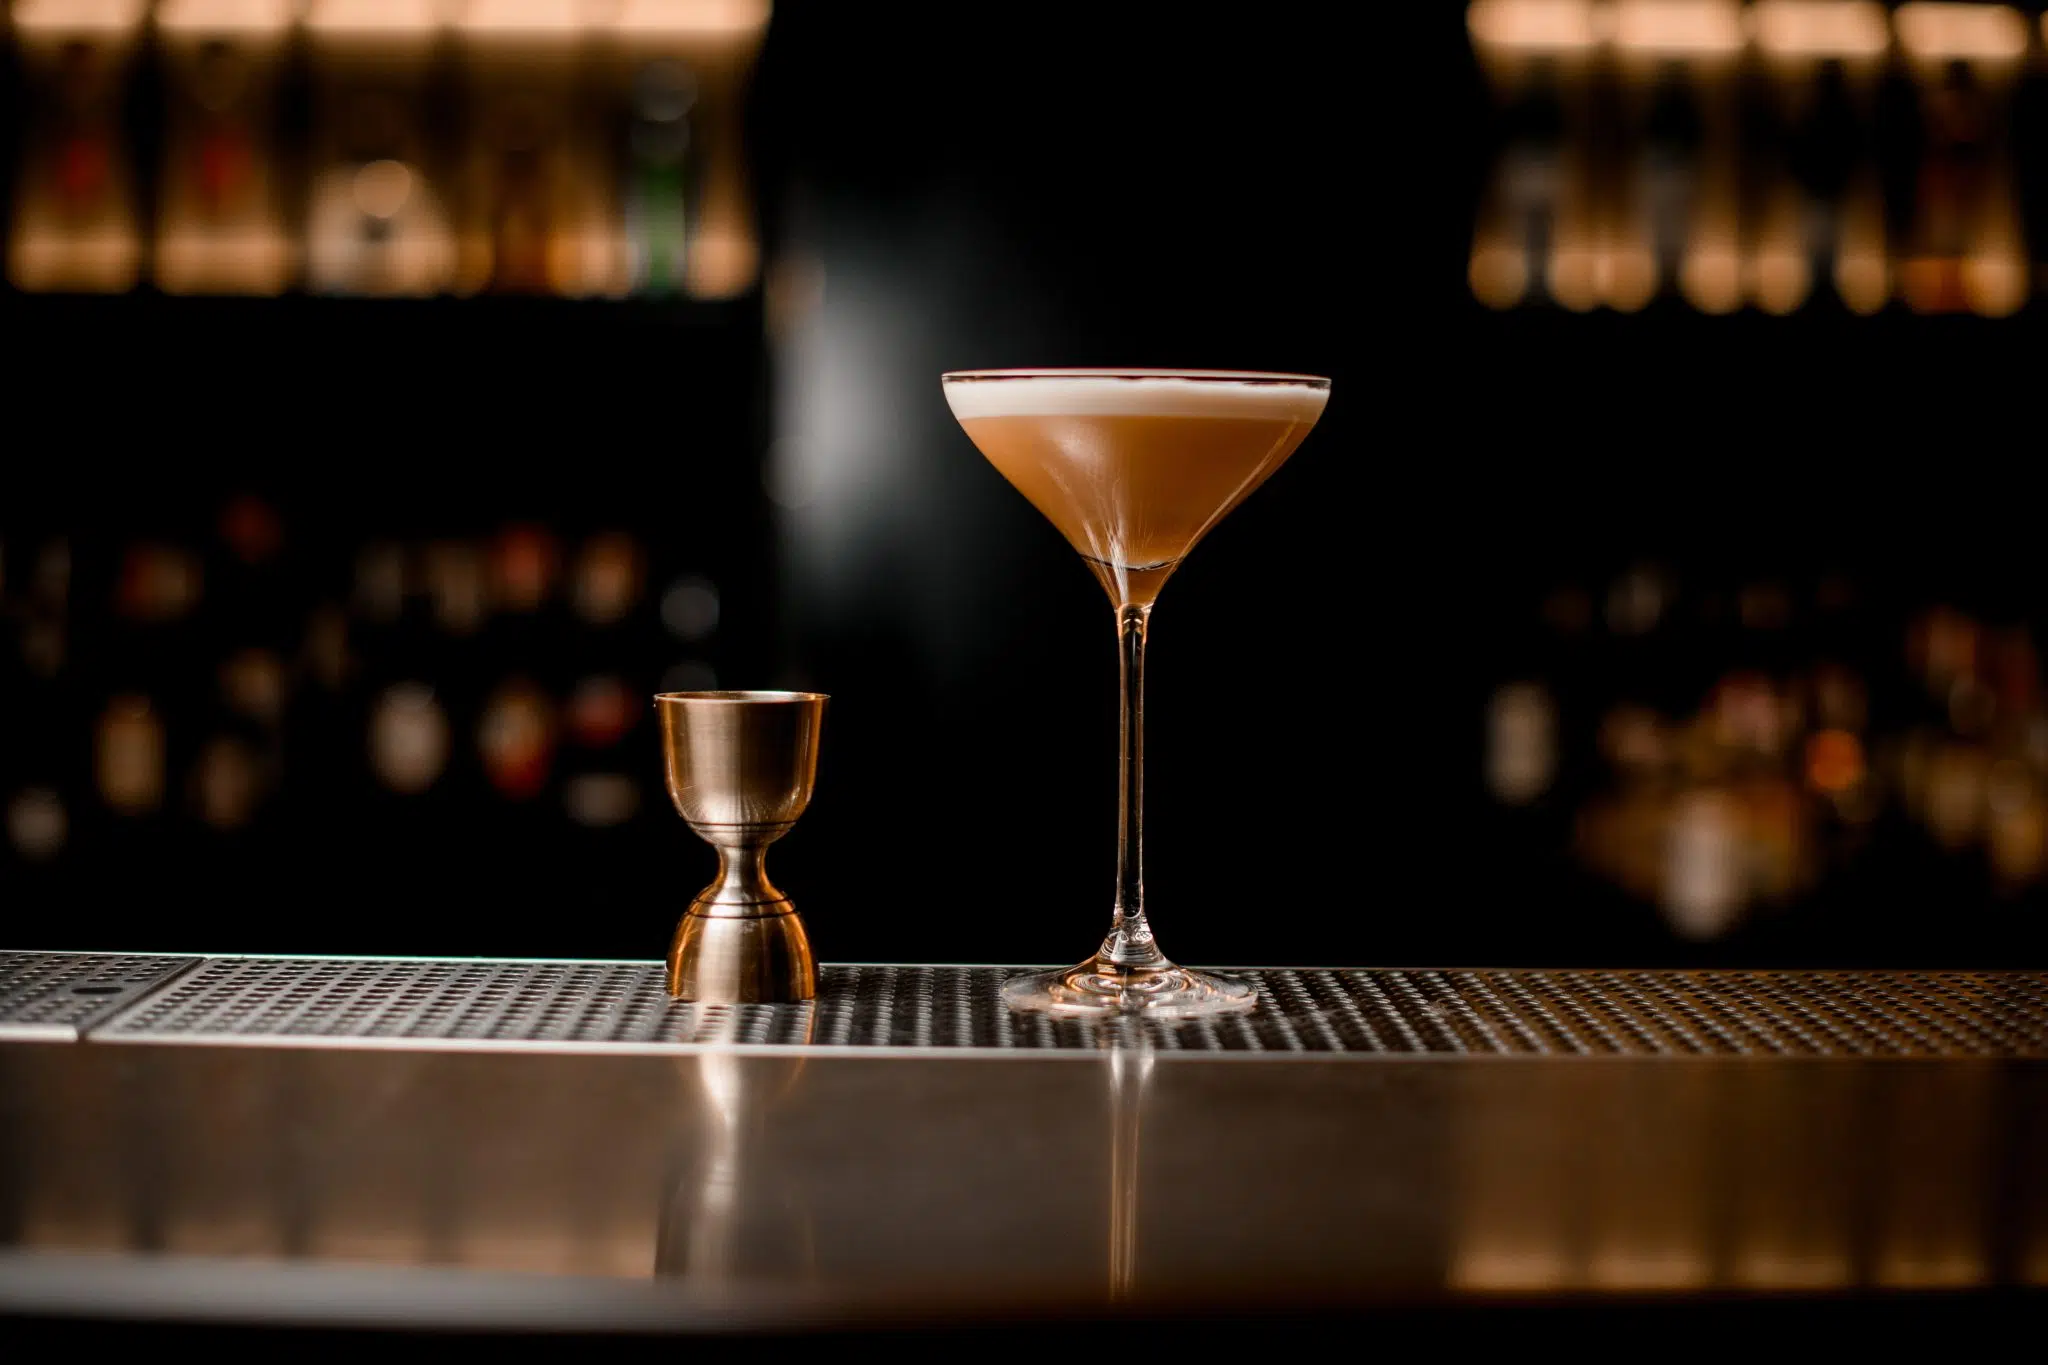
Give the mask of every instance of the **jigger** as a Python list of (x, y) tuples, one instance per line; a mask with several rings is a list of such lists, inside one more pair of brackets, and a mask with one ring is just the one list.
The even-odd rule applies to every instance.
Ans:
[(827, 697), (818, 693), (762, 691), (709, 691), (658, 694), (657, 698), (668, 792), (689, 827), (718, 851), (719, 875), (691, 903), (678, 926), (667, 958), (667, 987), (671, 997), (706, 1003), (784, 1002), (812, 999), (816, 989), (816, 969), (805, 928), (790, 899), (770, 882), (763, 866), (767, 847), (790, 830), (812, 797), (820, 728)]

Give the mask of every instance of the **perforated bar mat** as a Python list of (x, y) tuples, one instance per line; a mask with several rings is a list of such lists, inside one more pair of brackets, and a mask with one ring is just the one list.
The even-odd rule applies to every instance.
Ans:
[(693, 1006), (669, 1001), (657, 964), (215, 958), (184, 974), (91, 1032), (96, 1040), (203, 1043), (246, 1042), (511, 1049), (693, 1046), (713, 1043), (779, 1047), (1086, 1051), (1138, 1029), (1167, 1052), (1382, 1055), (1561, 1055), (2048, 1056), (2048, 973), (1256, 969), (1260, 1006), (1253, 1014), (1181, 1023), (1095, 1023), (1011, 1013), (997, 989), (1018, 968), (853, 966), (823, 968), (819, 1000), (807, 1005)]
[(94, 1024), (138, 1000), (154, 986), (201, 960), (195, 956), (158, 956), (88, 953), (0, 953), (0, 1039), (73, 1041)]

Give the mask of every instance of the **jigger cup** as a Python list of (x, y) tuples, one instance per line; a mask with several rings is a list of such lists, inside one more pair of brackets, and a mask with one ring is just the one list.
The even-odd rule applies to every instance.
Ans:
[(692, 901), (677, 928), (667, 957), (667, 988), (671, 997), (706, 1003), (788, 1002), (814, 998), (817, 970), (804, 926), (789, 898), (769, 881), (763, 864), (767, 847), (790, 830), (812, 797), (820, 729), (827, 696), (815, 693), (763, 691), (707, 691), (657, 694), (667, 789), (681, 816), (719, 855), (719, 876)]

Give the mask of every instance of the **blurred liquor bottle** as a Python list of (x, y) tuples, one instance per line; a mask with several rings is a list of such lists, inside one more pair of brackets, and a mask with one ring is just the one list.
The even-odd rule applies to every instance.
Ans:
[(282, 728), (283, 759), (278, 777), (280, 803), (296, 821), (306, 819), (337, 796), (337, 783), (369, 770), (363, 716), (354, 702), (361, 677), (359, 625), (352, 612), (355, 563), (334, 544), (300, 536), (298, 571), (287, 579), (291, 627), (284, 639), (289, 695)]
[(623, 293), (624, 275), (605, 175), (607, 137), (597, 115), (589, 75), (590, 24), (575, 0), (467, 0), (454, 28), (461, 55), (466, 110), (458, 279), (460, 290), (576, 296)]
[(1752, 27), (1764, 74), (1763, 102), (1746, 154), (1757, 170), (1756, 211), (1759, 221), (1754, 290), (1758, 303), (1772, 312), (1788, 312), (1825, 283), (1852, 312), (1875, 313), (1890, 295), (1890, 279), (1883, 196), (1876, 158), (1877, 94), (1891, 42), (1885, 12), (1877, 3), (1807, 4), (1764, 0), (1753, 8)]
[(571, 560), (566, 588), (572, 623), (567, 655), (575, 661), (574, 676), (564, 693), (561, 810), (573, 824), (596, 831), (629, 823), (643, 808), (653, 749), (646, 741), (655, 681), (650, 669), (649, 624), (654, 616), (647, 601), (646, 556), (636, 538), (620, 531), (604, 531), (585, 538)]
[(1987, 5), (1953, 6), (1921, 4), (1903, 8), (1895, 17), (1898, 38), (1919, 95), (1922, 144), (1901, 286), (1907, 303), (1919, 312), (1975, 312), (1996, 317), (2012, 313), (2024, 302), (2031, 282), (2017, 211), (2008, 138), (2013, 90), (2030, 46), (2026, 22), (2016, 9)]
[(672, 289), (678, 276), (689, 295), (705, 298), (730, 298), (753, 288), (760, 274), (760, 250), (742, 136), (742, 96), (768, 23), (770, 0), (623, 0), (606, 35), (604, 64), (613, 96), (609, 127), (624, 130), (624, 155), (616, 201), (621, 204), (630, 286), (637, 291), (660, 293)]
[[(1488, 698), (1483, 758), (1486, 787), (1502, 808), (1537, 808), (1558, 791), (1560, 773), (1561, 720), (1559, 710), (1560, 678), (1570, 667), (1558, 656), (1563, 652), (1527, 629), (1515, 632), (1501, 682)], [(1549, 801), (1552, 810), (1569, 802)]]
[[(1583, 218), (1581, 204), (1587, 179), (1584, 133), (1594, 35), (1589, 16), (1567, 6), (1537, 10), (1501, 0), (1475, 0), (1468, 10), (1468, 28), (1495, 104), (1499, 138), (1476, 224), (1468, 273), (1473, 295), (1489, 307), (1508, 308), (1527, 300), (1558, 297), (1549, 269), (1559, 237), (1570, 239)], [(1566, 279), (1566, 298), (1578, 299)]]
[(134, 171), (122, 124), (126, 84), (142, 28), (145, 0), (18, 0), (12, 15), (27, 79), (28, 114), (7, 240), (7, 275), (19, 289), (34, 291), (121, 292), (136, 284), (142, 265)]
[(286, 741), (288, 712), (302, 683), (294, 667), (307, 574), (302, 548), (289, 535), (285, 521), (274, 501), (250, 490), (223, 498), (215, 516), (207, 574), (211, 587), (208, 610), (203, 617), (205, 658), (213, 664), (209, 702), (201, 717), (189, 799), (202, 825), (229, 835), (275, 815), (291, 757)]
[(1702, 312), (1730, 312), (1744, 301), (1737, 79), (1745, 39), (1739, 7), (1731, 2), (1686, 5), (1623, 3), (1614, 12), (1612, 44), (1618, 108), (1611, 124), (1616, 141), (1596, 199), (1594, 277), (1602, 303), (1622, 311), (1637, 310), (1663, 289), (1676, 288)]
[(465, 778), (476, 771), (466, 760), (464, 727), (474, 725), (473, 713), (467, 713), (468, 679), (446, 676), (447, 651), (435, 648), (441, 631), (420, 548), (396, 537), (368, 541), (358, 549), (349, 635), (351, 669), (348, 735), (356, 747), (335, 779), (353, 792), (380, 828), (418, 827), (423, 818), (455, 814), (477, 793)]
[(431, 0), (311, 0), (306, 15), (315, 93), (306, 230), (306, 278), (309, 289), (323, 293), (373, 295), (425, 295), (441, 292), (454, 278), (456, 251), (443, 191), (442, 160), (433, 142), (429, 95), (438, 49), (439, 15)]
[(166, 147), (156, 226), (154, 273), (157, 284), (170, 293), (281, 293), (295, 276), (295, 246), (284, 224), (276, 130), (276, 94), (291, 11), (286, 0), (162, 0), (155, 18), (167, 71)]
[(1702, 193), (1705, 184), (1706, 116), (1701, 90), (1684, 63), (1669, 61), (1653, 65), (1641, 61), (1628, 65), (1631, 123), (1638, 144), (1630, 150), (1635, 173), (1623, 192), (1610, 253), (1607, 295), (1610, 305), (1627, 312), (1642, 306), (1652, 295), (1684, 277), (1687, 265), (1698, 260)]
[(24, 869), (57, 865), (69, 846), (79, 798), (89, 792), (86, 769), (88, 716), (81, 715), (70, 657), (71, 548), (67, 539), (21, 531), (0, 542), (0, 803), (4, 803), (5, 842), (0, 861)]
[(168, 871), (190, 828), (184, 818), (190, 776), (218, 697), (217, 608), (209, 599), (208, 531), (203, 515), (180, 498), (126, 521), (106, 539), (86, 542), (79, 569), (78, 687), (95, 711), (89, 721), (92, 780), (78, 800), (80, 850), (96, 867), (130, 864)]
[(561, 703), (578, 668), (565, 586), (567, 564), (564, 540), (553, 526), (528, 520), (503, 526), (488, 544), (487, 579), (492, 614), (481, 640), (480, 708), (467, 740), (478, 751), (487, 788), (499, 805), (529, 823), (539, 823), (541, 811), (558, 820)]
[(657, 59), (639, 66), (631, 75), (625, 119), (623, 189), (624, 249), (633, 290), (639, 293), (659, 295), (681, 292), (686, 285), (688, 250), (701, 197), (696, 181), (697, 159), (690, 135), (698, 91), (694, 74), (681, 62)]

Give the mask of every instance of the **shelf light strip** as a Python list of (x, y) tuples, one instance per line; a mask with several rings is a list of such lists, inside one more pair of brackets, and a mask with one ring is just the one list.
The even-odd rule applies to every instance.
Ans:
[[(1800, 59), (1873, 59), (1886, 53), (1895, 34), (1901, 50), (1915, 60), (2001, 63), (2021, 60), (2028, 50), (2030, 22), (2013, 5), (1911, 1), (1890, 14), (1877, 0), (1759, 0), (1745, 7), (1734, 0), (1472, 0), (1467, 11), (1468, 34), (1481, 53), (1540, 55), (1584, 55), (1603, 50), (1638, 56), (1732, 56), (1748, 46), (1773, 57)], [(2044, 41), (2048, 41), (2048, 17), (2043, 18)]]
[(218, 0), (157, 0), (151, 16), (151, 0), (12, 0), (10, 20), (25, 36), (127, 36), (138, 32), (151, 17), (162, 31), (179, 34), (278, 35), (300, 25), (315, 36), (341, 38), (407, 37), (449, 31), (472, 37), (528, 38), (555, 41), (577, 36), (615, 34), (645, 39), (745, 44), (759, 39), (769, 20), (772, 0)]

